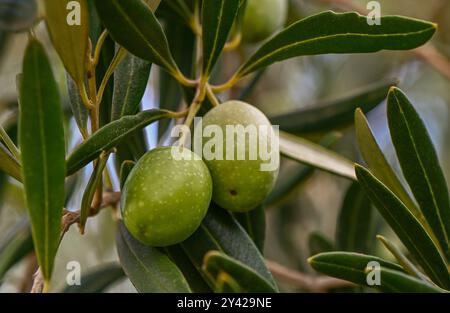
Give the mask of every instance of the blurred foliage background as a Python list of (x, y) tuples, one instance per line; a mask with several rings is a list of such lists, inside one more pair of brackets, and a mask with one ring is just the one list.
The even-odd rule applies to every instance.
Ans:
[[(425, 50), (410, 52), (385, 52), (361, 55), (331, 55), (304, 57), (277, 64), (262, 74), (256, 88), (246, 97), (246, 101), (260, 108), (270, 117), (313, 106), (321, 101), (340, 98), (370, 84), (397, 80), (400, 87), (406, 92), (425, 121), (439, 153), (441, 163), (450, 178), (450, 147), (447, 139), (450, 135), (449, 119), (450, 97), (450, 19), (450, 0), (399, 0), (395, 1), (381, 0), (382, 15), (401, 15), (433, 21), (440, 25), (432, 44), (439, 54)], [(346, 192), (351, 182), (347, 180), (317, 170), (294, 178), (294, 188), (289, 189), (288, 195), (269, 203), (266, 210), (266, 233), (265, 254), (267, 258), (299, 272), (316, 275), (305, 260), (312, 254), (333, 246), (339, 212)], [(80, 262), (83, 272), (113, 262), (117, 262), (115, 243), (115, 226), (110, 210), (104, 210), (97, 218), (89, 220), (85, 235), (81, 236), (74, 226), (66, 236), (57, 255), (52, 287), (57, 291), (65, 287), (66, 263), (73, 260)], [(16, 75), (20, 73), (23, 54), (27, 41), (27, 33), (0, 33), (0, 122), (12, 137), (16, 137), (17, 107)], [(0, 245), (11, 240), (8, 235), (25, 216), (26, 210), (20, 185), (13, 180), (0, 173)], [(351, 11), (358, 9), (364, 10), (368, 1), (358, 0), (290, 0), (287, 24), (315, 13), (328, 9)], [(3, 276), (0, 292), (28, 291), (37, 263), (32, 255), (27, 255)], [(384, 152), (395, 168), (399, 169), (387, 130), (384, 102), (368, 114), (369, 121)], [(341, 133), (340, 138), (332, 145), (333, 149), (355, 161), (361, 161), (356, 145), (353, 126), (349, 125), (335, 129)], [(40, 38), (47, 38), (48, 52), (51, 56), (68, 117), (70, 117), (64, 70), (49, 42), (45, 29), (42, 23), (35, 29)], [(67, 209), (74, 210), (79, 207), (82, 191), (89, 177), (87, 172), (70, 179), (67, 203)], [(221, 71), (225, 73), (232, 72), (239, 61), (246, 58), (257, 46), (243, 46), (222, 58)], [(159, 102), (158, 87), (158, 68), (153, 66), (143, 104), (144, 107), (157, 107)], [(370, 250), (376, 254), (391, 258), (375, 239), (376, 232), (393, 236), (380, 218), (374, 216), (373, 235), (370, 239)], [(283, 159), (280, 175), (280, 182), (292, 177), (292, 173), (304, 170), (296, 163)], [(70, 137), (68, 151), (81, 139), (72, 118), (68, 118), (66, 132)], [(124, 279), (109, 287), (107, 291), (134, 291), (133, 285)], [(290, 282), (279, 280), (281, 291), (302, 291), (300, 287)], [(150, 148), (157, 144), (155, 125), (146, 130)], [(238, 97), (248, 83), (247, 78), (227, 97)], [(317, 141), (323, 138), (324, 132), (304, 135)]]

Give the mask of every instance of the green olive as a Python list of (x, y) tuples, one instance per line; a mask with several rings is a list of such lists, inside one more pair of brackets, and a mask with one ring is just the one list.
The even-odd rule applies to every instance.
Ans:
[[(205, 115), (202, 121), (203, 137), (203, 158), (210, 171), (213, 182), (213, 200), (223, 208), (236, 212), (246, 212), (252, 210), (262, 203), (272, 189), (278, 174), (279, 164), (279, 148), (275, 144), (272, 151), (273, 167), (264, 170), (262, 165), (270, 163), (269, 157), (261, 157), (260, 150), (255, 144), (265, 143), (269, 148), (274, 141), (274, 132), (272, 126), (266, 116), (252, 105), (238, 101), (229, 101), (214, 108)], [(220, 128), (222, 133), (222, 147), (214, 147), (214, 137), (208, 133), (208, 128), (214, 129), (210, 126)], [(256, 131), (255, 140), (251, 141), (248, 131), (251, 125)], [(217, 157), (207, 156), (207, 150), (215, 153)], [(245, 146), (239, 143), (238, 137), (244, 138)], [(227, 132), (227, 128), (236, 130), (232, 134)], [(231, 146), (227, 142), (227, 138), (235, 143)], [(240, 159), (237, 155), (241, 150)], [(241, 155), (244, 150), (244, 159)], [(251, 155), (250, 151), (257, 152)], [(229, 155), (235, 157), (227, 157)], [(265, 132), (260, 129), (265, 129)], [(205, 147), (212, 147), (211, 149)]]
[(255, 43), (266, 39), (282, 28), (286, 21), (288, 4), (287, 0), (247, 0), (247, 5), (243, 21), (243, 28), (242, 33), (244, 42), (251, 43)]
[(122, 217), (127, 228), (134, 237), (146, 245), (158, 247), (168, 246), (182, 242), (190, 236), (200, 225), (207, 212), (212, 197), (212, 183), (210, 174), (204, 162), (196, 154), (185, 148), (178, 148), (182, 159), (173, 156), (172, 147), (162, 147), (153, 150), (145, 154), (137, 163), (129, 175), (124, 186), (121, 202)]

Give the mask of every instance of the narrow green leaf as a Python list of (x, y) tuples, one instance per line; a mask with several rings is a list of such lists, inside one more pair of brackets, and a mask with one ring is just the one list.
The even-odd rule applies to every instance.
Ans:
[(143, 60), (131, 54), (127, 54), (127, 55), (117, 68), (114, 74), (114, 90), (112, 102), (112, 119), (115, 120), (127, 115), (132, 115), (138, 112), (140, 103), (144, 94), (150, 74), (151, 63)]
[(102, 151), (108, 151), (113, 148), (128, 136), (150, 124), (162, 118), (166, 118), (170, 116), (170, 112), (162, 110), (153, 109), (144, 111), (132, 116), (125, 116), (103, 127), (90, 137), (74, 150), (67, 160), (67, 175), (71, 175), (99, 156)]
[(365, 53), (376, 52), (384, 49), (389, 50), (409, 50), (422, 45), (430, 39), (438, 27), (434, 23), (398, 16), (387, 16), (381, 17), (381, 25), (372, 26), (367, 23), (367, 18), (356, 13), (338, 13), (327, 11), (303, 19), (293, 24), (273, 37), (260, 48), (238, 71), (237, 77), (242, 77), (252, 72), (276, 62), (299, 56), (336, 53)]
[(371, 173), (357, 164), (355, 169), (358, 181), (368, 196), (411, 254), (415, 257), (424, 270), (435, 283), (444, 288), (450, 288), (450, 277), (448, 269), (442, 256), (432, 240), (418, 220), (414, 217), (406, 207), (396, 196)]
[(386, 238), (380, 235), (377, 235), (377, 238), (386, 248), (396, 259), (398, 262), (404, 269), (407, 272), (411, 275), (423, 280), (427, 281), (427, 279), (425, 275), (420, 272), (417, 268), (403, 253), (395, 244)]
[(205, 77), (209, 77), (226, 43), (241, 4), (242, 4), (242, 0), (204, 0), (202, 7), (202, 28), (203, 50), (203, 73)]
[(126, 274), (136, 288), (140, 292), (191, 292), (188, 284), (177, 266), (163, 253), (159, 249), (146, 246), (143, 245), (133, 238), (121, 221), (119, 224), (119, 230), (117, 238), (117, 248), (121, 264)]
[(338, 218), (336, 233), (336, 243), (337, 249), (345, 251), (351, 251), (363, 253), (368, 253), (369, 243), (374, 238), (371, 238), (372, 204), (362, 189), (357, 182), (354, 182), (348, 190), (344, 199)]
[(252, 269), (240, 262), (218, 251), (210, 251), (205, 255), (202, 268), (211, 282), (213, 284), (217, 287), (220, 274), (225, 273), (229, 275), (239, 286), (242, 292), (256, 292), (269, 293), (278, 292), (274, 288), (272, 284), (262, 277)]
[(387, 109), (388, 122), (392, 140), (404, 175), (420, 207), (422, 212), (438, 240), (448, 261), (450, 261), (450, 203), (446, 180), (439, 163), (438, 157), (428, 132), (423, 122), (418, 114), (403, 92), (397, 88), (392, 88), (389, 94)]
[(180, 245), (177, 245), (164, 248), (164, 252), (168, 255), (172, 262), (174, 262), (183, 274), (193, 292), (198, 293), (209, 293), (214, 291), (208, 284), (205, 280), (203, 271), (201, 273), (201, 264), (198, 265), (194, 263), (184, 251)]
[(0, 243), (0, 282), (8, 270), (27, 255), (33, 250), (33, 243), (31, 233), (30, 226), (27, 219), (25, 218), (12, 227), (12, 228), (8, 233), (4, 235)]
[(112, 117), (112, 106), (114, 86), (115, 76), (115, 72), (109, 72), (114, 69), (111, 64), (116, 62), (120, 62), (121, 51), (124, 49), (119, 48), (118, 56), (116, 58), (116, 45), (114, 41), (109, 34), (105, 39), (100, 53), (99, 62), (96, 68), (96, 81), (97, 89), (99, 89), (101, 85), (103, 80), (109, 77), (108, 81), (105, 87), (101, 101), (99, 105), (99, 123), (100, 127), (102, 127), (110, 122)]
[(100, 156), (94, 167), (94, 169), (83, 194), (80, 210), (80, 218), (79, 223), (80, 231), (83, 235), (84, 231), (86, 222), (91, 210), (92, 206), (92, 202), (96, 191), (98, 186), (102, 179), (102, 175), (108, 160), (110, 153), (103, 151)]
[(264, 250), (265, 233), (266, 227), (265, 211), (263, 206), (259, 206), (259, 207), (249, 212), (243, 213), (235, 213), (233, 214), (236, 219), (245, 230), (250, 237), (254, 242), (262, 254)]
[(2, 0), (0, 3), (0, 31), (15, 32), (20, 32), (26, 30), (32, 26), (36, 19), (38, 8), (36, 0)]
[(365, 112), (368, 112), (380, 104), (386, 98), (389, 88), (393, 85), (392, 81), (388, 83), (384, 82), (370, 85), (362, 88), (338, 99), (326, 100), (302, 109), (270, 118), (272, 125), (279, 125), (281, 130), (294, 133), (301, 133), (320, 132), (338, 128), (352, 123), (355, 109), (359, 107)]
[(385, 157), (382, 151), (377, 143), (369, 124), (366, 118), (361, 110), (355, 110), (355, 129), (359, 148), (366, 163), (371, 172), (391, 190), (407, 207), (416, 218), (423, 223), (425, 221), (422, 214), (407, 192)]
[(161, 3), (161, 7), (158, 13), (161, 13), (165, 17), (169, 16), (174, 17), (179, 20), (181, 18), (182, 22), (187, 26), (189, 26), (193, 19), (193, 14), (191, 10), (185, 0), (173, 0), (169, 1), (164, 1)]
[[(363, 286), (376, 288), (385, 292), (443, 292), (443, 290), (411, 276), (406, 275), (403, 271), (401, 267), (396, 264), (389, 262), (374, 256), (365, 255), (353, 253), (339, 252), (321, 253), (307, 260), (315, 270), (327, 275), (352, 282)], [(380, 266), (380, 285), (371, 286), (367, 284), (368, 267), (370, 262), (377, 262)]]
[(247, 265), (268, 281), (275, 287), (276, 285), (271, 274), (267, 268), (260, 252), (248, 235), (234, 218), (228, 212), (212, 204), (200, 228), (188, 239), (179, 245), (183, 250), (197, 270), (202, 273), (201, 268), (203, 259), (207, 252), (214, 250), (220, 251)]
[(66, 75), (67, 84), (69, 100), (73, 116), (82, 135), (86, 138), (88, 134), (87, 127), (87, 122), (89, 113), (81, 99), (79, 90), (74, 80), (69, 76), (71, 75)]
[[(300, 184), (308, 179), (314, 172), (314, 168), (300, 164), (295, 167), (290, 166), (288, 170), (285, 171), (281, 170), (279, 176), (272, 191), (266, 199), (264, 203), (268, 206), (276, 205), (283, 199), (287, 198)], [(326, 148), (330, 148), (334, 144), (340, 139), (342, 138), (342, 134), (338, 132), (331, 132), (326, 135), (319, 141), (319, 145), (320, 145)]]
[(168, 46), (167, 40), (160, 24), (151, 10), (142, 0), (112, 0), (108, 1), (100, 0), (95, 0), (95, 4), (99, 15), (105, 26), (112, 36), (114, 40), (133, 54), (143, 59), (161, 66), (173, 74), (178, 73), (178, 68), (173, 59)]
[(14, 178), (20, 182), (22, 181), (22, 178), (20, 165), (18, 161), (14, 158), (6, 147), (0, 142), (0, 170), (4, 171), (7, 174)]
[(58, 53), (66, 69), (79, 87), (81, 89), (85, 81), (88, 45), (89, 27), (89, 17), (88, 6), (86, 0), (80, 0), (76, 2), (68, 0), (45, 0), (45, 5), (47, 26), (53, 45)]
[(365, 270), (370, 262), (378, 262), (382, 267), (398, 271), (403, 271), (402, 267), (397, 264), (375, 256), (351, 252), (334, 251), (336, 252), (329, 252), (323, 253), (313, 256), (308, 259), (308, 263), (317, 271), (324, 273), (331, 276), (351, 281), (361, 285), (366, 285), (366, 279)]
[(347, 159), (334, 152), (302, 138), (285, 133), (280, 131), (279, 142), (280, 150), (283, 155), (299, 162), (305, 164), (318, 168), (336, 175), (355, 180), (356, 178), (354, 174), (353, 163)]
[(58, 89), (48, 60), (42, 45), (34, 39), (30, 39), (25, 55), (23, 65), (23, 76), (20, 91), (20, 106), (19, 139), (22, 155), (22, 174), (28, 210), (32, 227), (33, 238), (37, 256), (44, 278), (48, 280), (51, 274), (60, 236), (60, 222), (64, 201), (65, 159), (65, 147), (62, 111)]
[(79, 285), (68, 286), (61, 292), (66, 293), (99, 293), (103, 292), (110, 286), (125, 277), (124, 271), (120, 265), (113, 263), (100, 266), (97, 268), (89, 270), (87, 273), (81, 276), (81, 284)]
[[(196, 40), (195, 35), (190, 28), (180, 21), (178, 17), (171, 17), (166, 20), (164, 29), (174, 58), (183, 73), (188, 77), (192, 76), (194, 52), (196, 44)], [(174, 111), (178, 111), (182, 102), (182, 98), (183, 96), (181, 87), (177, 80), (167, 73), (163, 71), (160, 71), (159, 76), (159, 108)], [(161, 138), (169, 127), (170, 120), (161, 120), (158, 124), (158, 137)], [(165, 1), (162, 3), (174, 3), (178, 1)], [(180, 2), (184, 3), (184, 1), (180, 0)]]
[(388, 269), (381, 268), (380, 272), (381, 280), (381, 285), (379, 289), (385, 292), (392, 293), (447, 293), (447, 291), (440, 288), (436, 286), (414, 277), (401, 272), (395, 271)]
[(308, 244), (310, 255), (313, 255), (321, 253), (326, 252), (334, 251), (335, 249), (334, 244), (322, 233), (318, 231), (317, 231), (310, 233), (308, 240)]

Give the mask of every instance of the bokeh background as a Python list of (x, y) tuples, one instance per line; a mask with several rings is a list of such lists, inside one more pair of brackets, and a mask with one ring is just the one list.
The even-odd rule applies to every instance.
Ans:
[[(450, 102), (450, 4), (448, 0), (385, 0), (380, 2), (383, 15), (401, 15), (423, 19), (439, 23), (439, 28), (430, 45), (416, 52), (384, 52), (360, 55), (329, 55), (299, 58), (274, 65), (262, 75), (258, 84), (246, 101), (256, 105), (269, 116), (273, 116), (313, 106), (321, 101), (340, 98), (370, 84), (398, 80), (400, 86), (408, 95), (424, 120), (436, 146), (447, 177), (450, 178), (449, 112)], [(305, 260), (312, 254), (311, 234), (318, 234), (333, 243), (338, 213), (350, 181), (316, 170), (308, 179), (301, 181), (283, 198), (267, 206), (265, 256), (291, 269), (310, 275), (316, 275)], [(118, 261), (115, 245), (115, 224), (111, 210), (103, 210), (98, 217), (88, 220), (86, 235), (82, 236), (74, 226), (65, 237), (57, 256), (52, 285), (54, 290), (61, 290), (65, 287), (66, 267), (68, 261), (79, 261), (83, 272), (100, 266)], [(14, 138), (16, 134), (17, 108), (16, 74), (20, 73), (23, 54), (27, 41), (27, 33), (6, 33), (0, 31), (0, 123)], [(7, 235), (26, 218), (26, 209), (20, 184), (0, 173), (0, 245), (13, 240)], [(364, 10), (368, 1), (358, 0), (290, 0), (287, 24), (312, 14), (329, 9), (343, 11)], [(30, 253), (5, 274), (0, 286), (0, 292), (28, 291), (36, 265), (34, 256)], [(381, 104), (367, 115), (380, 145), (393, 166), (399, 169), (387, 129), (385, 103)], [(336, 129), (341, 133), (341, 139), (331, 148), (355, 161), (360, 161), (353, 126)], [(36, 27), (37, 36), (46, 43), (54, 65), (66, 111), (69, 112), (64, 70), (50, 44), (43, 23)], [(71, 182), (71, 195), (67, 200), (67, 209), (75, 210), (79, 207), (83, 188), (88, 181), (90, 168)], [(241, 47), (235, 52), (227, 54), (222, 61), (222, 73), (229, 73), (259, 45)], [(144, 108), (157, 107), (159, 103), (158, 86), (158, 70), (155, 65), (152, 70), (143, 104)], [(67, 118), (68, 152), (79, 142), (80, 136), (73, 119)], [(121, 279), (106, 291), (133, 292), (134, 288), (127, 279)], [(280, 180), (301, 165), (283, 159)], [(149, 148), (157, 144), (156, 129), (155, 125), (146, 129)], [(392, 238), (396, 238), (378, 217), (376, 233), (388, 234)], [(279, 280), (281, 291), (302, 291), (298, 286)], [(391, 258), (373, 236), (373, 250), (379, 255)], [(240, 92), (238, 88), (230, 94), (223, 95), (223, 99), (234, 96)], [(325, 134), (315, 134), (310, 139), (316, 140)]]

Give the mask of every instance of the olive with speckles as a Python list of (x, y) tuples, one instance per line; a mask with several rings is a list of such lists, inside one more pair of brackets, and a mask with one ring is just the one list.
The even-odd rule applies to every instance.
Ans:
[(201, 158), (188, 149), (177, 147), (179, 154), (172, 154), (172, 147), (160, 147), (148, 152), (138, 161), (129, 175), (124, 186), (121, 201), (121, 209), (124, 222), (130, 233), (143, 244), (155, 247), (163, 247), (173, 245), (181, 242), (188, 238), (200, 225), (207, 212), (212, 197), (212, 180), (207, 167)]
[[(228, 101), (212, 109), (202, 119), (203, 149), (203, 158), (210, 171), (213, 182), (213, 201), (223, 208), (235, 212), (247, 212), (255, 208), (262, 203), (272, 189), (277, 178), (279, 166), (279, 145), (272, 145), (275, 135), (271, 124), (265, 115), (254, 106), (240, 101)], [(218, 146), (213, 143), (217, 141), (212, 130), (218, 126), (221, 130), (222, 143)], [(269, 152), (271, 156), (261, 154), (261, 150)], [(272, 166), (264, 168), (263, 164), (267, 165), (271, 162)], [(270, 149), (260, 148), (265, 146)], [(251, 137), (252, 127), (254, 131)], [(228, 131), (233, 128), (233, 132)]]
[(247, 5), (243, 21), (243, 28), (242, 33), (244, 42), (249, 43), (255, 43), (266, 39), (282, 28), (286, 21), (288, 9), (288, 0), (247, 0)]

